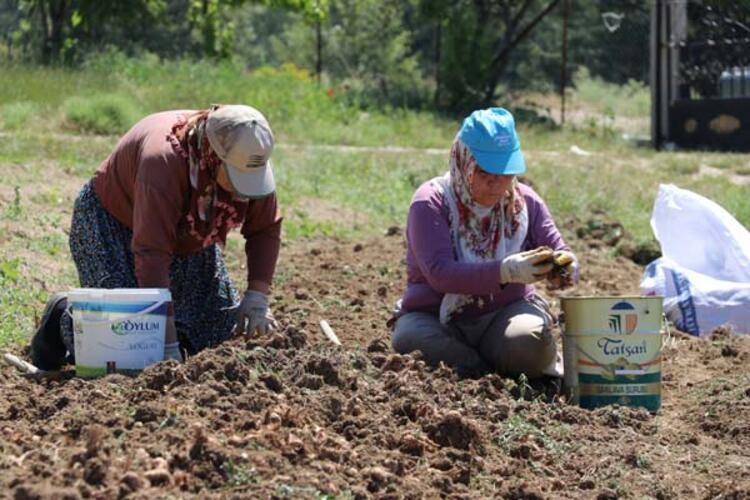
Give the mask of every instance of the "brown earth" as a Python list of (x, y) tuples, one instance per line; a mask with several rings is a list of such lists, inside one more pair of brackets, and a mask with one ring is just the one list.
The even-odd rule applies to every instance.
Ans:
[[(189, 359), (185, 364), (162, 363), (131, 379), (117, 374), (89, 382), (67, 375), (56, 381), (30, 382), (8, 367), (0, 368), (0, 493), (12, 498), (115, 498), (178, 497), (431, 498), (750, 498), (750, 339), (717, 332), (711, 341), (672, 336), (665, 341), (663, 372), (663, 408), (656, 417), (637, 409), (611, 407), (589, 411), (566, 404), (550, 383), (528, 384), (494, 375), (462, 380), (446, 367), (429, 368), (418, 357), (392, 354), (385, 321), (404, 284), (402, 233), (396, 227), (390, 235), (358, 243), (315, 240), (283, 249), (275, 295), (275, 310), (282, 326), (280, 333), (264, 339), (237, 339)], [(573, 245), (585, 267), (576, 294), (636, 294), (642, 268), (627, 259), (611, 256), (611, 247), (584, 233)], [(333, 347), (317, 329), (319, 319), (328, 319), (344, 346)], [(557, 293), (542, 290), (558, 310)]]

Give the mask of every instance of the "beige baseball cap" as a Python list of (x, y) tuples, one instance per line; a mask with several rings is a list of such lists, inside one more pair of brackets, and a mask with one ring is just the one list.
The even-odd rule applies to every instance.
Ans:
[(275, 183), (270, 156), (274, 147), (274, 138), (271, 128), (263, 114), (255, 108), (244, 105), (223, 105), (209, 112), (206, 122), (206, 134), (210, 145), (224, 163), (230, 182), (238, 194), (252, 198), (262, 198), (275, 192)]

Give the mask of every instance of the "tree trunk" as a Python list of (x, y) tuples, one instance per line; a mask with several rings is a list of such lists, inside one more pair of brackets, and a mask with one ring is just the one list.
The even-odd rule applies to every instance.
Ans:
[(209, 13), (209, 4), (212, 0), (202, 0), (202, 16), (203, 25), (202, 29), (203, 35), (204, 53), (209, 57), (213, 57), (217, 55), (216, 44), (216, 24), (213, 17), (213, 13)]
[(63, 45), (63, 36), (65, 25), (68, 20), (67, 15), (70, 5), (70, 0), (39, 0), (37, 4), (41, 28), (42, 28), (43, 40), (41, 49), (42, 63), (47, 64), (58, 60), (61, 54)]
[(441, 84), (440, 79), (441, 52), (442, 40), (442, 21), (438, 19), (435, 32), (435, 54), (434, 63), (435, 67), (434, 72), (435, 83), (434, 104), (438, 107), (440, 99), (440, 88)]
[(68, 19), (69, 0), (58, 0), (55, 4), (50, 6), (50, 10), (49, 12), (51, 20), (50, 30), (50, 36), (52, 52), (52, 56), (55, 60), (59, 60), (62, 54), (64, 36), (63, 36), (65, 25)]
[(320, 19), (317, 19), (316, 24), (316, 75), (318, 84), (321, 84), (322, 70), (322, 23)]
[(47, 6), (45, 1), (41, 0), (38, 4), (38, 10), (43, 37), (41, 51), (41, 55), (43, 64), (49, 64), (51, 59), (51, 41), (49, 23), (47, 12)]
[(480, 60), (479, 47), (482, 39), (483, 39), (487, 24), (486, 20), (489, 16), (489, 12), (485, 3), (483, 0), (475, 0), (475, 6), (477, 15), (475, 28), (469, 53), (470, 58), (474, 60)]
[(560, 88), (561, 102), (561, 120), (560, 122), (561, 126), (565, 124), (565, 91), (567, 80), (567, 73), (566, 69), (567, 65), (568, 41), (568, 26), (569, 4), (569, 0), (563, 0), (563, 28), (562, 51), (561, 74)]

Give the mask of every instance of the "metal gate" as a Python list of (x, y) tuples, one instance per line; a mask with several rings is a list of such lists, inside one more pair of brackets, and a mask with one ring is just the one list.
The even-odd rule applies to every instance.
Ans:
[(719, 0), (655, 0), (652, 7), (651, 36), (652, 141), (657, 148), (676, 146), (684, 148), (703, 148), (745, 151), (750, 151), (750, 0), (735, 1)]

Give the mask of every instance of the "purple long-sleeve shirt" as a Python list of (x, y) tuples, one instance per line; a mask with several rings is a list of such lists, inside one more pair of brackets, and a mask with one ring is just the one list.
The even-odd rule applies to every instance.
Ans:
[[(448, 219), (448, 209), (435, 179), (421, 185), (412, 199), (407, 222), (407, 287), (402, 299), (401, 312), (423, 311), (438, 314), (443, 295), (449, 293), (483, 296), (483, 306), (466, 307), (457, 318), (470, 318), (498, 310), (508, 304), (533, 295), (534, 287), (530, 285), (516, 284), (500, 285), (500, 261), (496, 260), (478, 263), (458, 262), (454, 256)], [(528, 231), (521, 250), (530, 249), (545, 245), (557, 250), (569, 250), (556, 226), (546, 205), (539, 195), (529, 186), (518, 184), (524, 198), (528, 213)]]

